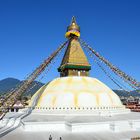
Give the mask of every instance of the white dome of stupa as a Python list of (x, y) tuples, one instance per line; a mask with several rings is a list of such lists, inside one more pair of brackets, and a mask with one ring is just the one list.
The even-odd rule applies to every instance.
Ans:
[(52, 81), (48, 84), (45, 85), (36, 92), (32, 98), (30, 104), (31, 105), (36, 97), (37, 96), (40, 94), (38, 101), (36, 105), (36, 108), (40, 109), (50, 108), (57, 109), (68, 108), (66, 109), (75, 108), (79, 108), (83, 109), (88, 108), (105, 109), (114, 108), (114, 109), (118, 108), (122, 108), (124, 107), (121, 102), (117, 94), (115, 93), (108, 87), (100, 81), (95, 78), (80, 76), (74, 76), (70, 77), (65, 77), (57, 78)]

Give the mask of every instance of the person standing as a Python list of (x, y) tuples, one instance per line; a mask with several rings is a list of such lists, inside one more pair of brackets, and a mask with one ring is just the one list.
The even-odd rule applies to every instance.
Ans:
[(52, 140), (52, 136), (50, 134), (49, 139), (50, 140)]

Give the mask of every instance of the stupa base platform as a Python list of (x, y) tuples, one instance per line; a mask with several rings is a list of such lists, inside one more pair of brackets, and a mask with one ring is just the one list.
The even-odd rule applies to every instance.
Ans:
[[(69, 140), (73, 139), (74, 140), (92, 140), (90, 139), (99, 140), (131, 140), (131, 138), (140, 137), (140, 113), (133, 112), (122, 114), (110, 116), (85, 115), (58, 115), (53, 114), (51, 115), (43, 113), (36, 113), (33, 111), (32, 113), (20, 121), (20, 125), (18, 128), (1, 138), (1, 140), (15, 140), (19, 138), (21, 139), (19, 140), (25, 140), (29, 139), (32, 140), (36, 140), (40, 139), (45, 140), (49, 138), (50, 134), (52, 135), (53, 139), (58, 139), (61, 135), (62, 139)], [(14, 120), (11, 120), (9, 117), (15, 115), (15, 117), (19, 114), (20, 116), (21, 112), (15, 113), (9, 112), (5, 117), (5, 119), (10, 119), (12, 124)]]
[(129, 131), (134, 131), (139, 130), (140, 132), (140, 120), (136, 120), (138, 121), (124, 121), (106, 122), (101, 122), (91, 123), (93, 122), (87, 123), (78, 123), (60, 122), (31, 122), (27, 122), (23, 124), (23, 129), (26, 131), (58, 131), (63, 131), (80, 132), (88, 132), (105, 131), (112, 131), (116, 132)]
[(140, 132), (140, 113), (131, 113), (133, 112), (129, 113), (112, 116), (104, 116), (86, 115), (82, 116), (82, 115), (77, 116), (71, 115), (72, 116), (60, 115), (51, 115), (39, 114), (33, 113), (23, 120), (22, 127), (24, 130), (25, 131), (61, 131), (80, 132), (87, 132), (106, 131), (116, 132), (129, 131), (135, 131), (139, 130)]

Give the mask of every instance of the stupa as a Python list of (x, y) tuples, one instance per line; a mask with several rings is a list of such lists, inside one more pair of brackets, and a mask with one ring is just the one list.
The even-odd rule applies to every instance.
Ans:
[(3, 127), (4, 131), (2, 135), (6, 133), (11, 132), (11, 133), (3, 137), (2, 140), (14, 140), (19, 137), (22, 140), (30, 139), (31, 140), (40, 139), (44, 140), (48, 139), (51, 133), (53, 138), (61, 137), (66, 140), (72, 139), (75, 140), (92, 140), (90, 139), (99, 140), (129, 140), (135, 137), (140, 136), (140, 114), (132, 112), (123, 105), (120, 100), (117, 94), (114, 92), (106, 85), (99, 80), (95, 78), (90, 77), (90, 73), (91, 67), (85, 54), (81, 47), (78, 39), (80, 36), (80, 28), (77, 24), (75, 19), (73, 16), (70, 26), (68, 26), (67, 31), (65, 35), (69, 40), (67, 48), (61, 63), (58, 69), (58, 73), (59, 71), (61, 76), (55, 79), (41, 87), (32, 97), (29, 106), (25, 109), (20, 109), (20, 111), (15, 114), (11, 112), (7, 113), (3, 121)]
[(78, 39), (80, 35), (80, 28), (77, 24), (75, 19), (73, 16), (70, 26), (68, 26), (67, 31), (65, 35), (69, 40), (69, 42), (65, 53), (60, 66), (57, 71), (60, 72), (60, 78), (57, 78), (53, 80), (48, 84), (44, 85), (36, 94), (35, 93), (31, 100), (30, 104), (31, 108), (33, 103), (36, 96), (40, 95), (40, 96), (35, 107), (34, 112), (44, 112), (52, 114), (52, 113), (57, 114), (63, 114), (68, 115), (77, 114), (77, 115), (81, 114), (88, 115), (86, 114), (101, 115), (107, 115), (107, 116), (116, 114), (127, 113), (129, 112), (121, 102), (117, 94), (115, 93), (108, 87), (103, 83), (97, 79), (89, 76), (89, 72), (91, 69), (91, 65), (90, 65), (86, 56), (82, 48), (81, 47)]

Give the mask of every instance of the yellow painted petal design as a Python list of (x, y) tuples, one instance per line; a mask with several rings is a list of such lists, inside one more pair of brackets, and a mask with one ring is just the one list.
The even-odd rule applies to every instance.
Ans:
[(71, 76), (73, 77), (65, 77), (57, 78), (50, 82), (49, 84), (44, 86), (38, 90), (39, 91), (35, 93), (30, 102), (30, 106), (32, 104), (35, 97), (36, 96), (41, 92), (42, 92), (42, 94), (39, 99), (37, 105), (37, 107), (95, 107), (93, 106), (98, 107), (104, 106), (111, 107), (123, 106), (117, 94), (115, 93), (108, 87), (100, 81), (94, 78), (88, 77), (78, 77)]

